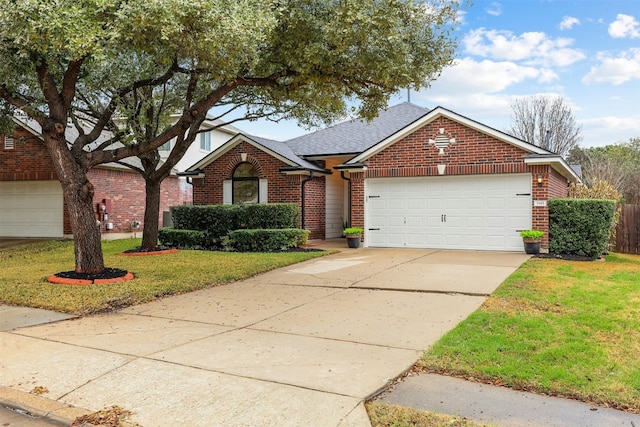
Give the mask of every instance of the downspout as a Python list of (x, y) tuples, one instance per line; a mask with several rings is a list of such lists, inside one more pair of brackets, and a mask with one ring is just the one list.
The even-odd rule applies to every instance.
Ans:
[(310, 171), (309, 176), (308, 178), (304, 179), (301, 183), (301, 227), (304, 231), (305, 227), (305, 206), (306, 198), (305, 185), (306, 183), (314, 178), (314, 171)]
[(348, 183), (348, 218), (347, 227), (351, 227), (352, 208), (351, 203), (351, 199), (352, 183), (351, 179), (346, 177), (345, 175), (345, 171), (341, 171), (341, 177), (342, 179), (347, 181)]

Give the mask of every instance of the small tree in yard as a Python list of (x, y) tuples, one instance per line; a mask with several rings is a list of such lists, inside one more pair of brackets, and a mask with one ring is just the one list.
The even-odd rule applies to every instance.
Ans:
[[(62, 187), (75, 241), (75, 271), (84, 274), (104, 271), (100, 236), (93, 210), (93, 186), (86, 177), (91, 167), (133, 156), (145, 156), (173, 138), (183, 138), (186, 146), (211, 108), (251, 118), (262, 117), (296, 119), (307, 125), (329, 122), (347, 114), (351, 102), (355, 113), (370, 119), (385, 106), (390, 96), (403, 87), (419, 88), (428, 86), (452, 60), (457, 44), (450, 35), (459, 5), (458, 1), (381, 0), (195, 0), (191, 2), (168, 0), (129, 2), (122, 0), (0, 0), (0, 109), (5, 125), (18, 108), (40, 124), (45, 145), (49, 152)], [(144, 110), (150, 103), (128, 103), (139, 94), (155, 95), (168, 87), (190, 90), (178, 110), (180, 115), (176, 123), (163, 122), (142, 141), (133, 129), (143, 130), (151, 121)], [(69, 142), (66, 130), (70, 123), (80, 136)], [(135, 120), (137, 124), (122, 129), (116, 124)], [(109, 129), (113, 135), (106, 142), (99, 138)]]

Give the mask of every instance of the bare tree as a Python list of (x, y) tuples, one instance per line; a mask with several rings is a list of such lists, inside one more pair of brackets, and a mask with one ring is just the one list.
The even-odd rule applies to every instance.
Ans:
[(577, 125), (571, 109), (563, 97), (559, 96), (538, 95), (525, 98), (519, 98), (512, 104), (513, 118), (513, 123), (510, 130), (511, 134), (530, 143), (556, 153), (564, 157), (568, 154), (571, 149), (577, 146), (582, 139), (581, 132), (581, 126)]
[(605, 181), (611, 183), (623, 196), (625, 203), (634, 204), (640, 203), (640, 138), (633, 138), (628, 141), (600, 147), (583, 148), (575, 147), (568, 156), (568, 161), (572, 164), (580, 164), (582, 168), (582, 174), (583, 182), (589, 187), (599, 182)]

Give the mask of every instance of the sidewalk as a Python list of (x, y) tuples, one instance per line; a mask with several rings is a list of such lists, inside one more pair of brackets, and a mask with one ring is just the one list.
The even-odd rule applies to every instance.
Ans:
[(485, 423), (502, 427), (593, 427), (616, 426), (640, 427), (640, 415), (623, 412), (567, 399), (545, 396), (513, 390), (503, 387), (494, 386), (467, 381), (461, 379), (431, 374), (417, 374), (406, 378), (381, 397), (380, 401), (391, 404), (459, 416), (481, 423)]

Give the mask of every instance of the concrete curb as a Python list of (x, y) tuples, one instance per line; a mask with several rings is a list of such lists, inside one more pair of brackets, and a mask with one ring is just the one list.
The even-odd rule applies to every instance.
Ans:
[(64, 404), (54, 400), (44, 397), (25, 392), (12, 389), (4, 386), (0, 386), (0, 404), (12, 408), (21, 410), (33, 415), (63, 426), (70, 426), (76, 418), (92, 413), (92, 411)]

